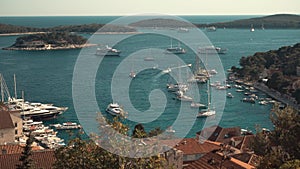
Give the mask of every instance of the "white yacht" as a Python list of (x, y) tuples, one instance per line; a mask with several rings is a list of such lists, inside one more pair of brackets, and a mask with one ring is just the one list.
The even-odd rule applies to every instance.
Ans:
[(21, 117), (24, 118), (31, 118), (35, 120), (41, 120), (55, 118), (56, 116), (61, 114), (68, 110), (68, 107), (58, 107), (53, 105), (53, 104), (33, 103), (27, 102), (29, 101), (24, 101), (24, 99), (21, 99), (9, 98), (8, 102), (6, 103), (11, 111), (20, 111)]
[(106, 47), (104, 48), (97, 48), (96, 55), (101, 56), (120, 56), (121, 51), (114, 48), (110, 47), (106, 45)]
[(107, 112), (114, 116), (120, 115), (124, 116), (124, 111), (120, 106), (118, 103), (111, 103), (107, 106), (106, 111)]

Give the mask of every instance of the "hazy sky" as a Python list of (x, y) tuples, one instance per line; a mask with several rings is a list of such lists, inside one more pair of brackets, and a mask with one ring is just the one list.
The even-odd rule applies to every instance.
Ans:
[(287, 13), (300, 14), (300, 0), (0, 0), (0, 16), (45, 16), (52, 15), (50, 16), (81, 15), (126, 15), (152, 13), (166, 14), (187, 15), (241, 15), (270, 14)]

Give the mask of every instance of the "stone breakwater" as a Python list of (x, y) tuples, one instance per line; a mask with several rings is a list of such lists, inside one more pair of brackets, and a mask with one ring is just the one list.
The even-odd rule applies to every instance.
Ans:
[(36, 51), (53, 50), (58, 50), (75, 49), (79, 49), (88, 47), (97, 46), (97, 44), (84, 44), (80, 45), (70, 44), (71, 45), (59, 46), (55, 46), (45, 45), (45, 47), (12, 47), (14, 46), (10, 47), (2, 48), (2, 50), (19, 50), (32, 51)]

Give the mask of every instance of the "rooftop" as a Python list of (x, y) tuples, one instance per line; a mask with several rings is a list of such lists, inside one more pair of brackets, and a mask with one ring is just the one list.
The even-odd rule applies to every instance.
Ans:
[(202, 154), (207, 153), (213, 150), (219, 149), (221, 147), (217, 144), (213, 143), (209, 141), (206, 141), (202, 143), (197, 140), (198, 139), (192, 138), (185, 138), (181, 140), (180, 139), (170, 140), (162, 140), (161, 143), (177, 149), (182, 151), (184, 155), (198, 154)]
[(6, 111), (0, 110), (0, 129), (15, 128), (15, 127), (13, 123), (10, 115), (8, 111)]
[(218, 168), (223, 169), (253, 169), (254, 167), (248, 164), (238, 160), (234, 158), (228, 158), (216, 152), (209, 152), (199, 159), (195, 161), (187, 163), (184, 169), (214, 169)]
[[(35, 168), (51, 169), (55, 161), (54, 151), (33, 151), (32, 154), (33, 163), (35, 164)], [(20, 164), (19, 157), (20, 159), (21, 153), (16, 153), (18, 154), (12, 154), (0, 155), (0, 168), (5, 169), (15, 169), (17, 164)]]

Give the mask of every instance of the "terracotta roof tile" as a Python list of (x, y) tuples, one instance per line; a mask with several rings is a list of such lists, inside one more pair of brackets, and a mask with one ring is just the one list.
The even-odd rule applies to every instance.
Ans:
[(219, 169), (221, 166), (221, 169), (253, 169), (254, 167), (236, 159), (232, 158), (224, 160), (223, 156), (217, 153), (211, 152), (209, 152), (199, 159), (195, 161), (187, 163), (186, 162), (186, 167), (183, 168), (186, 169), (214, 169), (218, 168)]
[[(33, 152), (32, 154), (32, 158), (35, 165), (35, 168), (51, 169), (55, 161), (54, 151), (42, 151), (40, 152)], [(12, 154), (0, 155), (0, 168), (3, 169), (15, 169), (17, 164), (21, 164), (20, 163), (19, 159), (21, 155), (20, 153), (18, 154)]]
[(3, 153), (10, 154), (14, 154), (23, 152), (23, 147), (19, 145), (12, 144), (8, 144), (6, 145), (0, 145), (0, 152), (1, 150), (0, 155), (2, 155)]
[[(181, 140), (162, 140), (161, 144), (162, 143), (175, 148), (182, 151), (184, 155), (193, 154), (203, 154), (220, 148), (219, 145), (209, 142), (206, 141), (202, 143), (200, 143), (197, 139), (193, 138), (185, 138)], [(177, 143), (174, 147), (174, 144), (178, 142), (178, 145)]]

